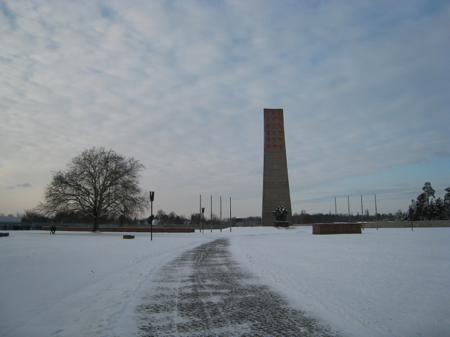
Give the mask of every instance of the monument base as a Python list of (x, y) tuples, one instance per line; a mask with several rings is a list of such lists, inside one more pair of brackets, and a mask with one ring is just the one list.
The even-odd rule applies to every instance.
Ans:
[(275, 221), (274, 224), (275, 227), (287, 227), (289, 226), (289, 222), (287, 221)]
[(361, 224), (357, 223), (321, 223), (317, 224), (313, 224), (313, 234), (319, 235), (326, 234), (361, 234)]

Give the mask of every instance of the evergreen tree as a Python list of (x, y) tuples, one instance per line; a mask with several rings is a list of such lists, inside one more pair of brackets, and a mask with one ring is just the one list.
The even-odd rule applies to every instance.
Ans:
[(446, 213), (446, 218), (450, 218), (450, 187), (448, 187), (445, 189), (446, 193), (444, 197), (444, 206)]

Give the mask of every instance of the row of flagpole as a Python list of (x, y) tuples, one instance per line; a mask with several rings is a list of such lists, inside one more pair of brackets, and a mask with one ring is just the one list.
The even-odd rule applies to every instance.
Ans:
[[(204, 215), (205, 209), (205, 207), (202, 207), (202, 196), (200, 193), (199, 198), (199, 226), (201, 231), (204, 231), (203, 224), (202, 220)], [(231, 197), (229, 197), (229, 219), (230, 233), (232, 230), (232, 206)], [(213, 197), (211, 194), (210, 199), (210, 219), (212, 223), (213, 217)], [(219, 199), (220, 201), (220, 212), (219, 219), (220, 225), (221, 225), (222, 225), (222, 196), (221, 195)], [(222, 226), (219, 227), (222, 232)], [(211, 227), (211, 233), (212, 231), (212, 225)]]
[[(374, 194), (374, 202), (375, 212), (375, 216), (378, 216), (377, 201), (377, 196), (378, 195)], [(350, 208), (350, 197), (351, 196), (347, 195), (347, 203), (348, 215), (351, 215)], [(363, 196), (363, 195), (360, 196), (361, 208), (361, 215), (364, 215)], [(334, 198), (335, 214), (337, 214), (337, 197), (335, 196)]]

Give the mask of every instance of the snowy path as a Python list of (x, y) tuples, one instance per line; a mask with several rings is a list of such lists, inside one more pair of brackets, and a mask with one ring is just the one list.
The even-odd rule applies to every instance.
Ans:
[(186, 252), (163, 268), (152, 292), (138, 308), (141, 319), (141, 336), (285, 336), (332, 336), (329, 332), (316, 321), (305, 316), (302, 312), (290, 308), (282, 298), (267, 287), (259, 284), (252, 276), (242, 270), (232, 259), (228, 249), (229, 244), (227, 239), (218, 239), (212, 242), (206, 243)]

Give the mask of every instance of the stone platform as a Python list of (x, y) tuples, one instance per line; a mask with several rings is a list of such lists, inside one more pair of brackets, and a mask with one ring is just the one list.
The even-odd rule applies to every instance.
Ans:
[(317, 235), (328, 234), (361, 234), (361, 223), (320, 223), (318, 224), (313, 224), (313, 229), (312, 233)]

